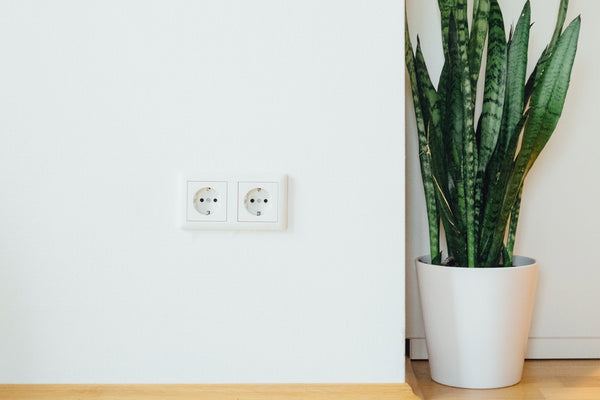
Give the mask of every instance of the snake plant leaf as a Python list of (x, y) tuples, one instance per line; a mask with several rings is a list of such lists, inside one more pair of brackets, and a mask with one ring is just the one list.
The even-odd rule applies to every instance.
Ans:
[[(468, 109), (465, 105), (471, 102), (470, 76), (465, 71), (465, 67), (468, 73), (468, 65), (466, 61), (466, 35), (463, 28), (462, 37), (453, 13), (451, 13), (449, 20), (448, 49), (448, 55), (445, 68), (446, 78), (443, 83), (448, 86), (443, 90), (446, 96), (446, 109), (445, 124), (447, 130), (445, 134), (448, 138), (448, 149), (451, 155), (451, 159), (448, 168), (456, 189), (457, 196), (455, 210), (458, 225), (455, 229), (460, 232), (468, 232), (466, 183), (467, 179), (465, 153), (465, 144), (468, 140), (467, 135), (468, 127), (466, 126), (468, 119), (466, 113)], [(468, 259), (468, 245), (465, 236), (461, 235), (460, 241), (461, 245), (453, 249), (453, 256), (460, 265), (467, 265)], [(466, 24), (466, 14), (463, 14), (464, 21), (460, 24)]]
[(561, 0), (559, 7), (559, 11), (558, 15), (557, 20), (551, 41), (548, 47), (552, 49), (556, 44), (562, 32), (567, 13), (569, 0)]
[(505, 247), (504, 245), (503, 260), (504, 266), (507, 267), (512, 266), (512, 264), (517, 225), (519, 217), (521, 201), (523, 189), (523, 185), (521, 185), (514, 205), (511, 211), (507, 239), (507, 243)]
[(505, 260), (511, 260), (511, 261), (506, 261), (503, 266), (505, 267), (509, 267), (512, 266), (512, 262), (511, 258), (513, 257), (508, 253), (508, 252), (505, 245), (503, 243), (502, 248), (502, 259)]
[(475, 102), (477, 87), (477, 83), (480, 71), (483, 50), (488, 30), (488, 19), (490, 11), (490, 0), (480, 0), (474, 6), (474, 11), (473, 20), (468, 47), (469, 69), (470, 67), (472, 94), (472, 101)]
[(457, 5), (457, 0), (438, 0), (438, 6), (440, 11), (441, 21), (441, 25), (442, 39), (444, 54), (446, 57), (448, 54), (448, 43), (449, 27), (450, 15), (452, 11)]
[[(447, 172), (449, 183), (448, 187), (453, 195), (451, 203), (459, 222), (463, 222), (464, 200), (464, 193), (462, 160), (462, 149), (464, 126), (464, 115), (463, 98), (459, 80), (455, 78), (459, 70), (456, 41), (457, 34), (453, 16), (451, 16), (449, 26), (449, 54), (446, 59), (440, 78), (438, 93), (440, 97), (443, 122), (445, 129), (443, 137), (447, 161)], [(460, 226), (459, 230), (464, 232), (464, 227)]]
[(508, 145), (516, 132), (515, 128), (522, 116), (524, 103), (524, 89), (526, 74), (530, 28), (530, 21), (531, 11), (529, 0), (525, 4), (520, 17), (515, 28), (514, 33), (508, 47), (508, 61), (507, 70), (511, 72), (507, 77), (506, 98), (505, 103), (507, 106), (505, 117), (506, 129), (503, 133), (503, 137), (507, 139), (503, 145)]
[[(462, 107), (455, 108), (457, 101), (453, 100), (460, 96), (460, 92), (455, 92), (458, 88), (456, 80), (451, 78), (454, 76), (455, 63), (447, 56), (443, 66), (438, 85), (438, 109), (441, 116), (442, 138), (441, 142), (442, 150), (440, 159), (444, 166), (442, 171), (436, 174), (439, 190), (444, 196), (438, 199), (440, 206), (446, 205), (451, 209), (449, 213), (444, 214), (443, 209), (441, 213), (442, 221), (446, 231), (446, 239), (449, 244), (452, 234), (460, 238), (465, 227), (459, 225), (464, 221), (460, 214), (458, 186), (462, 188), (462, 181), (460, 163), (460, 140), (462, 140), (462, 131), (457, 130), (463, 125), (455, 125), (455, 121), (460, 124), (463, 120), (461, 113)], [(458, 239), (453, 241), (458, 243)], [(450, 256), (454, 252), (450, 251)]]
[[(505, 225), (509, 215), (515, 204), (527, 173), (537, 158), (555, 129), (563, 108), (570, 79), (571, 72), (576, 52), (580, 28), (581, 17), (577, 17), (565, 30), (558, 40), (548, 66), (543, 75), (542, 80), (532, 95), (530, 103), (530, 115), (524, 128), (520, 149), (515, 161), (506, 194), (504, 203), (499, 218), (499, 225), (503, 220)], [(500, 240), (502, 233), (498, 224), (496, 231), (495, 239)], [(492, 252), (497, 251), (497, 245), (492, 247)], [(512, 249), (507, 250), (512, 254)]]
[[(503, 151), (498, 144), (495, 153), (486, 172), (485, 193), (487, 193), (481, 225), (480, 243), (478, 256), (480, 265), (489, 266), (495, 266), (500, 264), (500, 254), (498, 250), (503, 238), (498, 239), (498, 235), (502, 235), (503, 230), (501, 226), (506, 226), (506, 219), (500, 220), (500, 214), (505, 200), (505, 196), (511, 175), (514, 163), (514, 153), (502, 160), (495, 156), (497, 151)], [(529, 110), (526, 111), (515, 128), (516, 132), (521, 132), (529, 117)], [(518, 138), (518, 134), (512, 135)]]
[(502, 115), (504, 107), (505, 93), (507, 48), (503, 17), (497, 0), (492, 0), (489, 17), (489, 33), (486, 68), (484, 95), (482, 110), (478, 127), (478, 166), (475, 189), (475, 230), (476, 238), (480, 237), (482, 205), (484, 189), (484, 179), (486, 170), (497, 143), (502, 123)]
[(547, 68), (544, 73), (541, 82), (532, 95), (530, 102), (530, 118), (525, 127), (520, 151), (516, 160), (515, 180), (521, 172), (529, 170), (537, 158), (552, 134), (557, 124), (563, 109), (570, 80), (571, 73), (576, 53), (581, 21), (580, 17), (576, 17), (570, 24), (558, 40)]
[[(441, 117), (439, 106), (443, 103), (439, 101), (439, 97), (431, 81), (423, 55), (419, 38), (417, 36), (417, 47), (415, 57), (415, 68), (426, 129), (427, 149), (430, 155), (432, 175), (435, 183), (436, 176), (438, 182), (442, 181), (445, 174), (444, 163), (444, 153)], [(448, 195), (446, 186), (439, 186), (440, 195), (443, 196), (438, 201), (442, 201), (446, 204)], [(436, 192), (436, 199), (438, 195)]]
[(499, 239), (507, 223), (505, 219), (502, 225), (500, 213), (504, 206), (505, 195), (509, 180), (514, 156), (522, 126), (519, 126), (519, 122), (524, 122), (523, 114), (524, 100), (524, 89), (526, 74), (531, 11), (529, 0), (524, 6), (514, 31), (511, 30), (511, 36), (507, 46), (507, 72), (505, 90), (505, 96), (501, 128), (496, 147), (487, 168), (488, 181), (485, 183), (484, 192), (488, 194), (481, 224), (479, 242), (480, 247), (479, 256), (484, 257), (478, 261), (486, 265), (495, 265), (501, 256), (499, 244), (502, 244), (503, 237)]
[[(417, 35), (417, 47), (416, 49), (414, 63), (420, 101), (423, 113), (425, 128), (431, 122), (434, 117), (434, 110), (437, 103), (437, 93), (431, 81), (423, 55), (419, 38)], [(435, 112), (435, 118), (439, 120), (439, 113)]]
[(528, 0), (525, 4), (515, 30), (511, 25), (511, 31), (507, 48), (507, 69), (510, 73), (507, 72), (503, 118), (497, 146), (491, 161), (491, 166), (493, 171), (506, 169), (508, 161), (514, 153), (517, 144), (517, 140), (520, 130), (516, 129), (518, 122), (522, 120), (524, 104), (524, 87), (527, 64), (527, 49), (529, 40), (530, 24), (530, 5)]
[[(576, 52), (581, 23), (581, 17), (576, 17), (560, 37), (554, 50), (549, 64), (543, 75), (540, 85), (532, 95), (530, 106), (532, 110), (532, 118), (537, 117), (538, 112), (542, 114), (541, 123), (532, 151), (527, 168), (529, 170), (543, 149), (553, 132), (562, 113), (570, 80), (573, 65)], [(529, 133), (526, 126), (525, 134)], [(547, 94), (551, 95), (546, 99)]]
[[(417, 36), (417, 47), (415, 57), (415, 67), (426, 131), (427, 145), (427, 149), (430, 155), (431, 163), (431, 168), (433, 177), (439, 177), (437, 181), (441, 181), (444, 174), (444, 153), (441, 117), (439, 107), (441, 103), (439, 100), (438, 95), (431, 81), (423, 55), (419, 38)], [(442, 195), (445, 199), (448, 195), (446, 186), (441, 186)]]
[(462, 95), (464, 126), (464, 139), (462, 145), (462, 162), (464, 189), (464, 209), (466, 232), (467, 263), (463, 265), (470, 267), (475, 267), (476, 258), (475, 215), (475, 187), (477, 159), (475, 149), (474, 112), (474, 102), (472, 96), (472, 90), (468, 48), (469, 34), (467, 18), (467, 0), (457, 0), (455, 20), (456, 24), (456, 47), (459, 71), (457, 76), (460, 81)]
[(506, 66), (507, 49), (503, 17), (499, 6), (497, 0), (492, 0), (491, 5), (488, 46), (486, 68), (484, 96), (482, 108), (481, 121), (481, 142), (479, 148), (478, 171), (483, 174), (485, 170), (497, 143), (502, 121), (502, 116), (505, 98)]
[(432, 260), (436, 258), (439, 252), (439, 212), (437, 208), (435, 190), (432, 176), (430, 154), (427, 149), (427, 136), (425, 123), (421, 104), (421, 100), (415, 67), (414, 55), (408, 29), (408, 25), (405, 20), (405, 55), (406, 65), (409, 77), (414, 107), (418, 133), (419, 153), (420, 166), (426, 201), (426, 205), (429, 231), (430, 247), (430, 253)]
[(552, 54), (557, 41), (562, 32), (566, 16), (569, 0), (561, 0), (559, 11), (553, 34), (552, 39), (548, 46), (543, 51), (534, 69), (527, 82), (525, 89), (525, 104), (533, 92), (534, 88), (538, 85), (541, 79)]

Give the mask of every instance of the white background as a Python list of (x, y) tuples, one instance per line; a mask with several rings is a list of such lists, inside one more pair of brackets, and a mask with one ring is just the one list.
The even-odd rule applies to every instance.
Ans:
[[(530, 355), (560, 357), (558, 356), (600, 357), (600, 323), (597, 307), (599, 301), (600, 263), (597, 252), (600, 235), (600, 215), (597, 211), (600, 189), (598, 178), (600, 167), (598, 127), (600, 123), (597, 95), (600, 91), (600, 81), (598, 77), (598, 51), (600, 3), (593, 0), (570, 0), (567, 24), (578, 15), (582, 13), (582, 24), (579, 45), (563, 115), (554, 134), (533, 168), (525, 184), (515, 253), (536, 258), (540, 265), (540, 275), (535, 309), (530, 337), (540, 339), (530, 351)], [(425, 209), (418, 161), (412, 102), (407, 101), (407, 248), (406, 252), (407, 274), (407, 337), (424, 337), (414, 273), (414, 258), (428, 252)], [(407, 10), (413, 43), (419, 33), (425, 57), (436, 85), (443, 62), (437, 1), (407, 0)], [(530, 38), (529, 72), (531, 71), (543, 49), (550, 40), (555, 24), (559, 0), (532, 0), (531, 4), (533, 25)], [(507, 28), (518, 20), (524, 1), (499, 0)]]
[[(0, 1), (0, 383), (189, 382), (402, 382), (404, 378), (404, 236), (403, 3), (389, 0), (217, 1), (154, 0), (48, 1)], [(177, 174), (211, 172), (259, 172), (290, 175), (289, 231), (285, 232), (188, 232), (177, 228)]]

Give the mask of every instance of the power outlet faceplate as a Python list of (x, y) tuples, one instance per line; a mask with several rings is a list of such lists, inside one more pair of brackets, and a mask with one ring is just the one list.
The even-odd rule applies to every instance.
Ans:
[(244, 181), (238, 183), (237, 191), (238, 195), (238, 209), (237, 220), (244, 223), (248, 222), (263, 223), (277, 223), (279, 219), (279, 209), (280, 205), (279, 196), (280, 192), (279, 187), (279, 182), (275, 181)]
[(227, 222), (227, 217), (228, 181), (203, 181), (191, 179), (185, 179), (185, 222)]
[(194, 230), (285, 230), (287, 223), (287, 176), (269, 176), (261, 175), (258, 180), (257, 177), (219, 176), (205, 174), (206, 178), (182, 177), (182, 216), (180, 220), (182, 228)]

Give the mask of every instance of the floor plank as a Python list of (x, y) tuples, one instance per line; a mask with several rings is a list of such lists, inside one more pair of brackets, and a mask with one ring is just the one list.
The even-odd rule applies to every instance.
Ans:
[(0, 399), (7, 400), (141, 400), (321, 400), (417, 400), (408, 384), (263, 384), (255, 385), (233, 384), (231, 385), (0, 385)]
[(427, 361), (412, 361), (412, 366), (418, 387), (423, 400), (467, 400), (471, 399), (486, 400), (504, 400), (513, 399), (536, 400), (600, 400), (600, 360), (532, 360), (525, 363), (522, 381), (518, 384), (507, 388), (482, 390), (460, 389), (439, 384), (431, 380)]

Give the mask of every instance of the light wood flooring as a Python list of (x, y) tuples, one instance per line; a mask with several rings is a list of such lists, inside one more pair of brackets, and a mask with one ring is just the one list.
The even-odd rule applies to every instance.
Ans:
[(522, 383), (507, 388), (482, 390), (460, 389), (437, 384), (430, 379), (428, 361), (412, 361), (411, 363), (414, 374), (413, 381), (408, 380), (422, 400), (467, 400), (471, 399), (486, 400), (600, 400), (600, 360), (532, 360), (525, 363)]
[(7, 400), (417, 400), (410, 386), (404, 383), (397, 384), (267, 384), (199, 385), (43, 385), (0, 385), (0, 400)]

